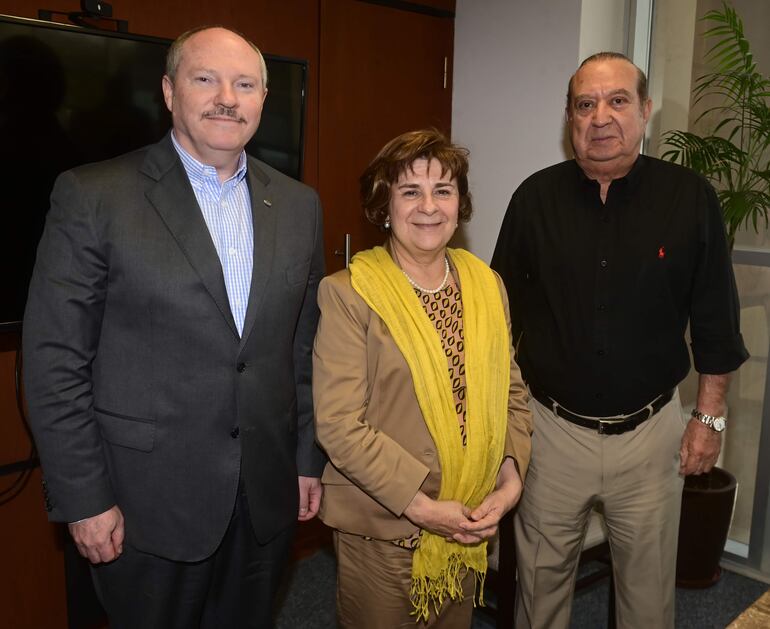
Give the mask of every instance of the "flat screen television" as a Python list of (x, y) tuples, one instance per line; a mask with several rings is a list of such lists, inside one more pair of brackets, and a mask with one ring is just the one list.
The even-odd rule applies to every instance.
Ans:
[[(162, 99), (161, 80), (165, 65), (165, 56), (170, 40), (104, 31), (0, 15), (0, 331), (20, 327), (37, 246), (41, 235), (55, 178), (63, 171), (80, 164), (107, 159), (159, 140), (170, 128), (170, 116)], [(258, 131), (245, 150), (293, 178), (301, 179), (304, 134), (305, 90), (308, 62), (265, 54), (269, 78), (269, 90)]]

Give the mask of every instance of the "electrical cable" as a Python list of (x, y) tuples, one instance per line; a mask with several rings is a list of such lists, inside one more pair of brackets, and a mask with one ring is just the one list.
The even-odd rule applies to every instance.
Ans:
[(16, 353), (15, 362), (15, 393), (17, 408), (25, 428), (29, 436), (31, 445), (30, 452), (27, 458), (19, 463), (26, 464), (26, 468), (19, 472), (17, 477), (7, 487), (0, 489), (0, 506), (7, 504), (19, 495), (26, 487), (32, 475), (37, 457), (37, 450), (27, 420), (24, 408), (21, 376), (23, 367), (22, 361), (21, 340)]

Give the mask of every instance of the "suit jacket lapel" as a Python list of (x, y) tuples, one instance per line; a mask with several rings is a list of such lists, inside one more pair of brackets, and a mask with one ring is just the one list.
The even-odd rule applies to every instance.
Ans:
[(185, 170), (174, 148), (168, 135), (165, 139), (151, 149), (141, 169), (143, 173), (156, 180), (156, 184), (145, 194), (164, 222), (212, 298), (234, 334), (238, 334), (229, 304), (221, 264), (208, 229), (199, 207)]
[(242, 345), (247, 341), (262, 303), (269, 278), (273, 271), (276, 244), (275, 239), (278, 200), (273, 197), (270, 179), (253, 158), (249, 158), (247, 174), (250, 194), (253, 231), (253, 266), (250, 290), (242, 337)]

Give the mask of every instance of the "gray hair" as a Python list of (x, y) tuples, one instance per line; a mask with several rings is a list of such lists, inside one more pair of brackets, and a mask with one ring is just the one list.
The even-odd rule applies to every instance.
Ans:
[(266, 63), (262, 54), (258, 47), (241, 33), (236, 30), (220, 25), (205, 25), (196, 27), (185, 32), (176, 38), (169, 47), (166, 58), (166, 74), (173, 83), (175, 76), (182, 58), (183, 51), (183, 47), (186, 41), (196, 34), (203, 31), (218, 28), (228, 31), (243, 39), (257, 54), (260, 60), (262, 79), (262, 85), (263, 89), (267, 89), (268, 77)]

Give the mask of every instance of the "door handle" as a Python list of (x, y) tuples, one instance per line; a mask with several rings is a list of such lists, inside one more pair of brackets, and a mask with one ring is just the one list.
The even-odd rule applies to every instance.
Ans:
[(344, 249), (335, 249), (332, 253), (336, 256), (344, 256), (345, 260), (345, 267), (348, 268), (350, 263), (351, 255), (351, 234), (347, 233), (344, 236)]

